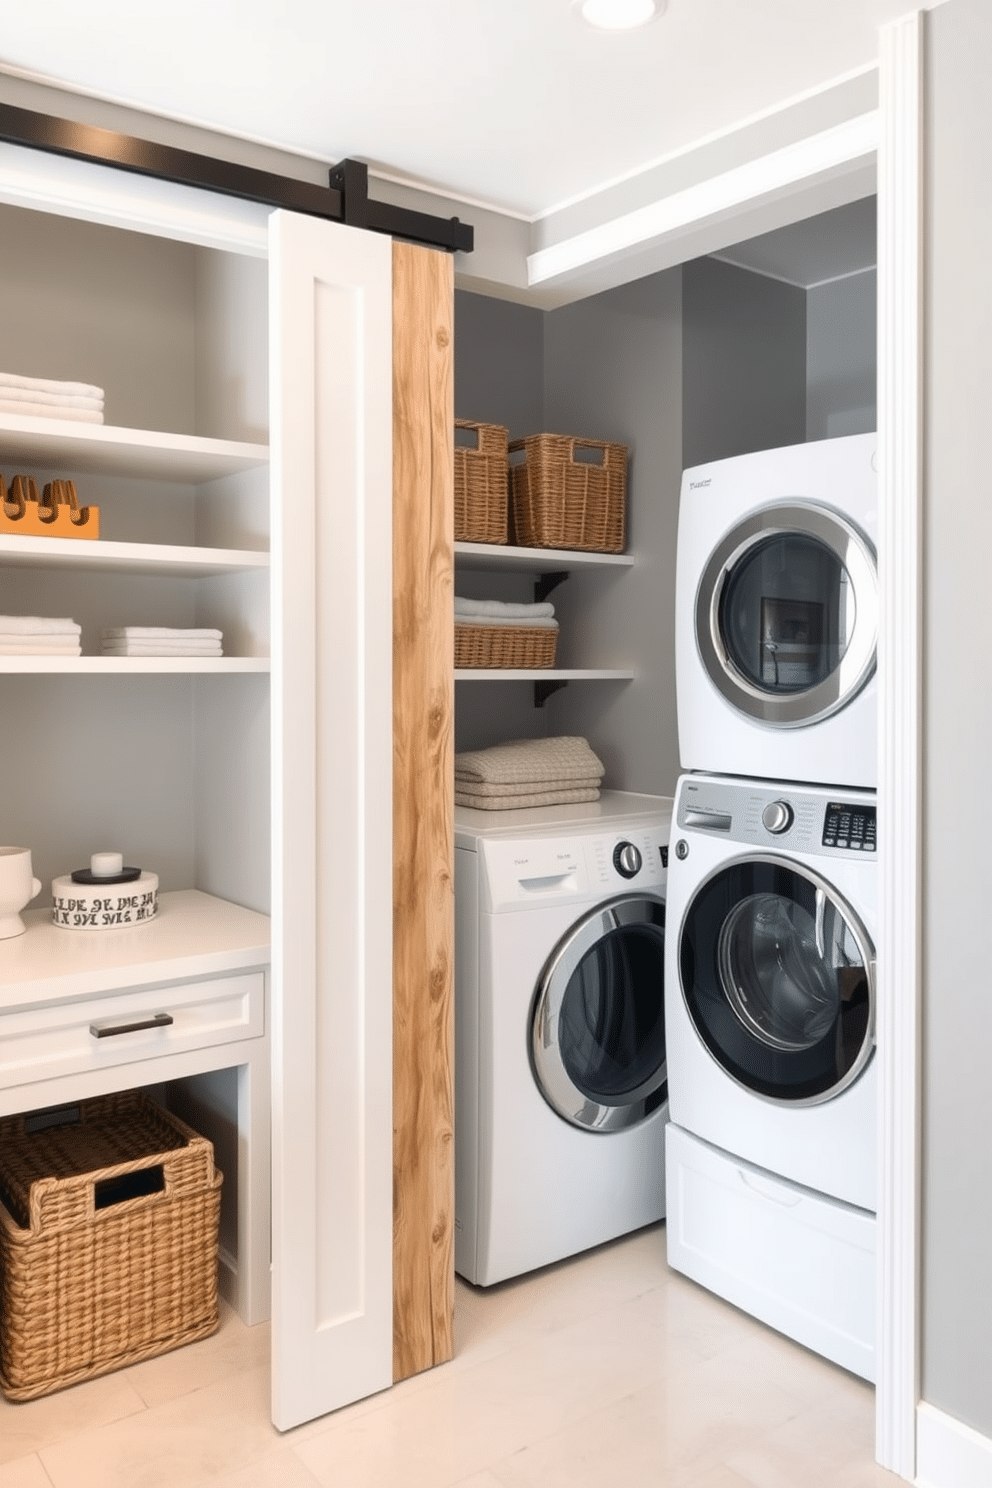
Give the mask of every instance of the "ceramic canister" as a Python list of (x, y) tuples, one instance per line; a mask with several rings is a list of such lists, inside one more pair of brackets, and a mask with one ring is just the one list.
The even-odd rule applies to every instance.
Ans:
[(124, 869), (121, 854), (99, 853), (92, 856), (90, 870), (59, 876), (52, 881), (52, 924), (63, 928), (85, 930), (103, 930), (144, 923), (155, 917), (158, 906), (158, 876), (150, 872)]

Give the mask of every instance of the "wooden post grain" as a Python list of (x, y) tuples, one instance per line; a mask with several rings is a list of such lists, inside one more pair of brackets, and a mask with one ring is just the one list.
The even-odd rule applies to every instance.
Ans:
[(395, 242), (393, 250), (393, 695), (394, 763), (393, 923), (394, 937), (393, 1107), (394, 1199), (394, 1380), (400, 1380), (453, 1357), (454, 1095), (453, 1036), (453, 268), (450, 255)]

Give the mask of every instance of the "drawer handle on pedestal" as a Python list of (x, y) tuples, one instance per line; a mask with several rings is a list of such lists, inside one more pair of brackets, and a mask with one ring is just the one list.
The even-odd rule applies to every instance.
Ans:
[(158, 1013), (149, 1018), (141, 1021), (106, 1026), (98, 1024), (90, 1024), (90, 1034), (96, 1038), (102, 1038), (171, 1025), (174, 1021), (173, 1016), (167, 1013)]

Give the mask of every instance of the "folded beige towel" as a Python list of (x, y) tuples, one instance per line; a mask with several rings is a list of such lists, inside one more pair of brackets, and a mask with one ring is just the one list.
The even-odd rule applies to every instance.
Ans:
[(169, 642), (141, 642), (124, 640), (116, 642), (103, 642), (101, 646), (101, 654), (107, 656), (218, 657), (223, 654), (221, 645), (216, 642), (193, 643)]
[(557, 789), (570, 790), (595, 790), (598, 794), (601, 784), (600, 777), (592, 777), (563, 781), (559, 787), (553, 782), (518, 782), (507, 784), (482, 783), (468, 780), (462, 777), (456, 777), (456, 787), (463, 796), (498, 800), (503, 797), (516, 797), (542, 795)]
[(78, 637), (81, 633), (81, 626), (70, 618), (60, 618), (25, 616), (8, 616), (0, 615), (0, 639), (23, 635), (38, 637), (47, 635), (72, 636)]
[(584, 737), (560, 736), (551, 738), (513, 741), (486, 749), (455, 754), (455, 781), (473, 781), (492, 784), (535, 783), (546, 782), (551, 789), (575, 781), (585, 782), (592, 778), (601, 779), (605, 772), (605, 768)]
[(0, 387), (0, 413), (30, 417), (65, 420), (98, 424), (104, 424), (104, 415), (102, 410), (67, 406), (63, 404), (56, 407), (32, 402), (21, 402), (3, 397), (3, 389)]
[(34, 378), (12, 373), (0, 372), (0, 389), (10, 388), (66, 397), (85, 397), (98, 398), (102, 401), (104, 397), (104, 389), (98, 386), (77, 382)]
[(504, 810), (594, 801), (599, 799), (600, 793), (599, 788), (550, 790), (543, 793), (500, 797), (470, 794), (462, 791), (456, 782), (455, 795), (455, 804), (482, 810)]

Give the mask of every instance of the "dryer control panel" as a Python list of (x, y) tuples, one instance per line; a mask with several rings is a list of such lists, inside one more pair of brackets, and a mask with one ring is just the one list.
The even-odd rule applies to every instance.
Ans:
[(839, 801), (828, 802), (825, 812), (821, 842), (824, 847), (832, 847), (872, 853), (876, 851), (877, 823), (875, 806)]

